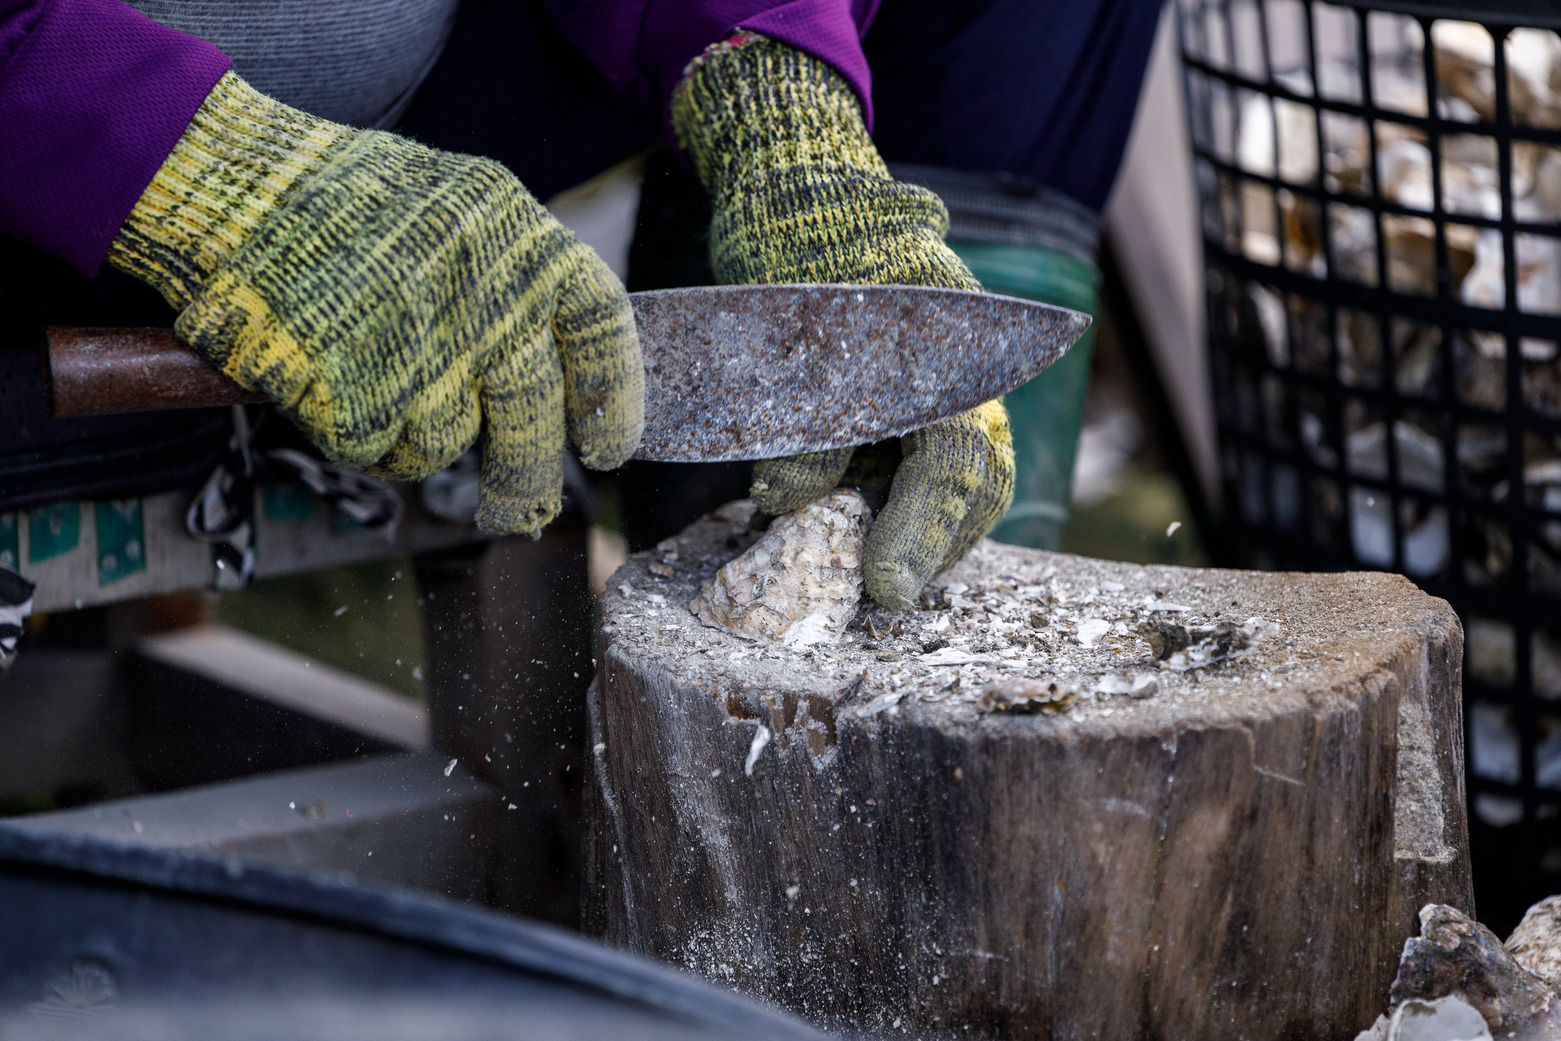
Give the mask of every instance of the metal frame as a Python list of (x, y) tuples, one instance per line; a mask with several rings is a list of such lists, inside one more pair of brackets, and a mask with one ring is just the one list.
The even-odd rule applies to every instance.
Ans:
[[(579, 840), (584, 761), (584, 691), (593, 671), (586, 515), (576, 495), (540, 539), (486, 539), (469, 526), (439, 521), (413, 506), (392, 541), (376, 531), (333, 532), (323, 502), (307, 520), (271, 520), (260, 510), (259, 574), (285, 574), (410, 552), (416, 566), (428, 659), (427, 715), (404, 704), (326, 668), (309, 668), (292, 653), (232, 634), (183, 634), (128, 641), (112, 662), (112, 650), (24, 653), (12, 677), (0, 680), (0, 720), (19, 724), (0, 734), (0, 762), (8, 761), (8, 750), (45, 749), (72, 760), (34, 778), (41, 788), (59, 784), (131, 798), (88, 804), (123, 816), (154, 792), (181, 791), (216, 806), (225, 800), (237, 816), (285, 770), (313, 784), (309, 766), (399, 748), (431, 746), (442, 764), (453, 758), (484, 783), (479, 801), (491, 802), (478, 842), (486, 875), (479, 884), (462, 881), (463, 892), (500, 908), (573, 927), (578, 926)], [(174, 492), (144, 500), (149, 566), (130, 580), (101, 584), (91, 543), (36, 570), (40, 599), (49, 611), (85, 603), (113, 604), (153, 593), (205, 585), (213, 574), (209, 546), (188, 538), (178, 522), (190, 493)], [(331, 837), (341, 823), (323, 815), (296, 822), (304, 833), (276, 846), (294, 865), (323, 871), (361, 869), (356, 848)], [(427, 793), (407, 786), (368, 845), (387, 849), (437, 845), (443, 810), (423, 812)], [(41, 767), (38, 755), (19, 754), (22, 769), (0, 770), (0, 796), (28, 790), (27, 772)], [(396, 881), (445, 888), (427, 873)], [(212, 848), (234, 839), (218, 827), (207, 837)], [(61, 813), (26, 819), (45, 827)]]

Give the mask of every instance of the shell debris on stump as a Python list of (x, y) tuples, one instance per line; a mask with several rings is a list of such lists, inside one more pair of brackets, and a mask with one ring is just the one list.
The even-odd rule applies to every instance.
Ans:
[(1456, 680), (1463, 640), (1452, 610), (1397, 576), (1252, 573), (1098, 561), (984, 541), (899, 614), (862, 603), (835, 641), (788, 647), (780, 638), (798, 619), (768, 618), (769, 641), (704, 624), (688, 606), (733, 583), (711, 580), (766, 536), (751, 529), (753, 505), (735, 502), (628, 562), (609, 583), (602, 605), (600, 667), (587, 699), (592, 741), (605, 751), (590, 762), (585, 920), (588, 932), (857, 1035), (1141, 1038), (1350, 1037), (1376, 1015), (1420, 906), (1469, 903)]

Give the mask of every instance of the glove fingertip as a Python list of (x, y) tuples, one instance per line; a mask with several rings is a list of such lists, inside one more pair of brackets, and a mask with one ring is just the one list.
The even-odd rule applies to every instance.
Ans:
[(634, 316), (627, 293), (605, 262), (588, 247), (580, 247), (579, 266), (566, 285), (552, 327), (564, 374), (569, 433), (584, 465), (593, 470), (612, 470), (629, 459), (638, 446), (644, 430), (644, 369)]
[(875, 602), (886, 609), (897, 612), (909, 610), (914, 607), (916, 598), (924, 587), (929, 576), (921, 576), (904, 563), (884, 561), (870, 564), (867, 568), (864, 577), (864, 583), (867, 595)]
[(791, 512), (818, 500), (838, 486), (856, 449), (847, 448), (755, 462), (749, 496), (762, 512), (778, 515)]
[(831, 490), (833, 486), (816, 491), (812, 488), (774, 487), (756, 479), (750, 488), (750, 497), (757, 509), (765, 513), (776, 516), (792, 512), (820, 499)]
[(583, 466), (594, 471), (611, 471), (625, 464), (633, 455), (638, 445), (638, 435), (633, 440), (615, 445), (604, 446), (597, 442), (588, 441), (579, 447), (579, 459)]
[(796, 505), (792, 503), (798, 498), (791, 490), (774, 486), (756, 476), (750, 486), (749, 496), (759, 511), (774, 516), (790, 512), (811, 500), (804, 500)]
[(628, 461), (638, 448), (645, 429), (644, 391), (643, 372), (636, 347), (632, 359), (632, 369), (610, 380), (597, 405), (577, 402), (569, 418), (570, 435), (578, 450), (582, 464), (591, 469), (601, 471), (614, 469)]
[(478, 509), (475, 516), (475, 524), (483, 532), (496, 535), (524, 535), (534, 538), (539, 537), (543, 528), (558, 516), (561, 509), (561, 496), (554, 496), (548, 499), (528, 501), (480, 492)]
[(560, 512), (566, 450), (564, 390), (556, 356), (538, 344), (520, 344), (496, 357), (480, 375), (478, 398), (486, 439), (483, 444), (476, 521), (484, 532), (535, 535)]

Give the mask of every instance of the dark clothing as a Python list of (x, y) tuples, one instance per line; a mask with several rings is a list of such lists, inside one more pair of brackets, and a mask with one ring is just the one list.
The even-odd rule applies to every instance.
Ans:
[(992, 171), (1020, 175), (1069, 196), (1098, 212), (1104, 205), (1122, 158), (1159, 20), (1160, 0), (969, 0), (963, 3), (939, 3), (934, 0), (886, 0), (863, 44), (873, 75), (876, 104), (875, 141), (886, 160), (970, 171)]
[[(380, 90), (390, 91), (376, 110), (414, 88), (449, 24), (450, 0), (384, 0), (381, 20), (369, 26), (373, 5), (287, 3), (275, 0), (212, 6), (201, 0), (148, 2), (165, 26), (117, 0), (0, 0), (0, 123), (8, 145), (0, 154), (0, 231), (46, 250), (87, 274), (95, 272), (114, 235), (207, 94), (232, 63), (227, 55), (197, 33), (226, 37), (237, 55), (248, 55), (262, 84), (275, 66), (295, 69), (275, 82), (295, 85), (298, 95), (278, 99), (308, 110), (309, 100), (327, 99), (334, 80), (353, 83), (367, 103)], [(832, 64), (855, 88), (871, 121), (870, 80), (859, 40), (879, 0), (544, 0), (554, 17), (617, 93), (636, 92), (663, 107), (684, 66), (707, 47), (744, 28), (770, 35)], [(383, 79), (358, 80), (359, 72), (383, 73)], [(315, 68), (299, 57), (316, 53)], [(508, 60), (525, 61), (527, 47)]]
[[(1159, 16), (1160, 0), (981, 0), (956, 5), (935, 0), (884, 0), (862, 44), (874, 71), (875, 140), (887, 161), (1017, 175), (1061, 192), (1096, 210), (1103, 207), (1125, 146)], [(541, 199), (574, 184), (657, 141), (661, 125), (656, 105), (647, 95), (614, 93), (596, 68), (566, 41), (538, 4), (503, 0), (464, 0), (451, 43), (399, 126), (402, 131), (436, 147), (480, 153), (504, 161)]]
[[(876, 0), (544, 0), (510, 0), (507, 11), (462, 12), (464, 24), (496, 23), (496, 37), (454, 39), (435, 72), (446, 84), (482, 82), (495, 90), (458, 96), (457, 138), (481, 119), (503, 151), (546, 150), (550, 136), (515, 139), (517, 123), (574, 123), (570, 138), (596, 137), (576, 153), (557, 158), (560, 169), (585, 170), (589, 157), (624, 154), (645, 141), (643, 113), (664, 119), (667, 95), (687, 61), (739, 26), (770, 35), (830, 61), (859, 92), (870, 126), (878, 109), (877, 140), (886, 159), (963, 169), (1003, 171), (1031, 178), (1097, 208), (1103, 204), (1124, 145), (1157, 19), (1159, 0), (890, 0), (875, 24)], [(0, 154), (0, 230), (93, 273), (123, 219), (229, 60), (212, 45), (163, 27), (116, 0), (0, 0), (0, 119), (8, 144)], [(423, 124), (418, 135), (431, 144), (454, 147), (440, 126)], [(537, 184), (516, 170), (538, 195), (562, 186), (555, 177)], [(423, 99), (423, 112), (452, 109), (449, 100)]]
[(425, 81), (395, 130), (426, 144), (448, 150), (482, 155), (503, 162), (537, 198), (546, 199), (655, 144), (661, 134), (656, 108), (647, 95), (615, 92), (586, 56), (567, 42), (541, 3), (510, 0), (463, 0), (452, 36), (438, 65)]

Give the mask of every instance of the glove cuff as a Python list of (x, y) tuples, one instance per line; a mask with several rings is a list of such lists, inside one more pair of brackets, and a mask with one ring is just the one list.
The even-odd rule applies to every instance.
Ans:
[(755, 172), (807, 168), (825, 175), (831, 170), (889, 180), (890, 176), (867, 131), (856, 92), (832, 66), (797, 49), (746, 31), (708, 48), (688, 66), (671, 99), (672, 127), (707, 190), (716, 198)]
[(110, 247), (108, 262), (156, 287), (177, 311), (186, 308), (206, 281), (231, 258), (271, 211), (302, 181), (323, 166), (331, 152), (358, 133), (350, 128), (325, 121), (264, 96), (230, 71), (215, 86), (141, 196)]

